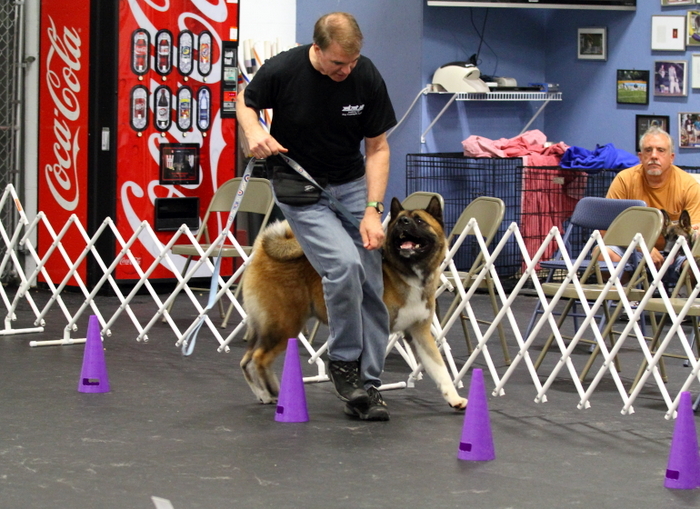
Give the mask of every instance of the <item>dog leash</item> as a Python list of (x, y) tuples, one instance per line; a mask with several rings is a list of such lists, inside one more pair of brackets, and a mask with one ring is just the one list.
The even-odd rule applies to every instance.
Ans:
[(240, 184), (230, 210), (228, 218), (218, 238), (219, 247), (216, 255), (210, 284), (208, 302), (202, 313), (199, 317), (195, 326), (183, 337), (182, 350), (183, 355), (188, 356), (193, 352), (195, 346), (198, 333), (205, 321), (208, 313), (216, 303), (216, 295), (218, 288), (218, 279), (220, 271), (221, 258), (221, 253), (223, 249), (225, 240), (230, 230), (252, 174), (252, 170), (256, 162), (256, 158), (251, 158), (246, 167), (243, 173)]
[[(221, 261), (221, 253), (223, 249), (225, 240), (232, 227), (237, 212), (246, 190), (249, 181), (251, 177), (253, 168), (257, 159), (251, 158), (244, 171), (235, 197), (231, 207), (227, 221), (218, 237), (219, 247), (216, 255), (210, 284), (208, 302), (196, 324), (183, 338), (182, 347), (182, 355), (189, 356), (193, 352), (198, 334), (205, 321), (209, 311), (216, 305), (216, 298)], [(339, 201), (315, 181), (312, 176), (295, 161), (286, 155), (279, 154), (286, 163), (316, 187), (326, 196), (336, 209), (340, 211), (351, 223), (359, 229), (360, 221)]]

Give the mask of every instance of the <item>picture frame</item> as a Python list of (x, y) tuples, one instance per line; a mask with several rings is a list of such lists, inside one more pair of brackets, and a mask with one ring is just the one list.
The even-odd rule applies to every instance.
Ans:
[(651, 49), (659, 51), (685, 51), (686, 37), (685, 38), (686, 24), (686, 16), (660, 15), (652, 15)]
[(700, 10), (691, 10), (686, 13), (686, 46), (700, 46)]
[(691, 53), (691, 87), (695, 89), (700, 87), (700, 53)]
[(683, 97), (687, 96), (687, 61), (681, 60), (673, 60), (654, 61), (654, 96), (677, 97)]
[(578, 29), (578, 37), (577, 46), (578, 50), (577, 55), (579, 60), (596, 60), (607, 61), (607, 27), (587, 27)]
[(684, 5), (689, 5), (695, 3), (700, 3), (700, 1), (694, 0), (661, 0), (661, 5), (663, 6)]
[(164, 143), (160, 145), (160, 161), (159, 184), (164, 185), (196, 185), (200, 183), (199, 159), (199, 153), (200, 147), (198, 143)]
[(700, 112), (678, 112), (679, 131), (678, 140), (679, 144), (679, 148), (700, 148)]
[(649, 104), (649, 93), (650, 71), (646, 70), (627, 70), (617, 69), (617, 90), (616, 95), (618, 104), (636, 104), (645, 105)]
[(668, 133), (669, 131), (670, 117), (666, 115), (636, 115), (635, 120), (635, 152), (639, 151), (639, 142), (642, 136), (650, 127), (655, 126), (659, 127)]

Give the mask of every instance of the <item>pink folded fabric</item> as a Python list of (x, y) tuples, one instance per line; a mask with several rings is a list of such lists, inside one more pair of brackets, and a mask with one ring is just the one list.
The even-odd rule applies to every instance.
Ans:
[(547, 138), (540, 130), (532, 130), (510, 139), (502, 138), (498, 140), (491, 140), (481, 136), (471, 135), (462, 142), (464, 156), (477, 158), (484, 157), (497, 157), (504, 158), (513, 157), (546, 156), (542, 159), (536, 158), (536, 162), (532, 160), (524, 161), (525, 165), (541, 166), (548, 165), (558, 165), (559, 160), (568, 147), (563, 141), (549, 147), (545, 146)]

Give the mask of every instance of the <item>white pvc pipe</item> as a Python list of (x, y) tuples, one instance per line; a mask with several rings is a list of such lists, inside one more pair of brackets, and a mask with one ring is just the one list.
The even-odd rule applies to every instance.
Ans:
[[(23, 161), (23, 203), (25, 212), (30, 219), (36, 216), (38, 209), (38, 154), (39, 76), (40, 0), (25, 0), (25, 7), (24, 53), (23, 59), (26, 63), (24, 78), (24, 104), (22, 134), (24, 142)], [(30, 257), (25, 258), (25, 274), (33, 272), (35, 261)], [(37, 245), (36, 231), (30, 240), (33, 245)], [(35, 285), (35, 280), (30, 284)]]

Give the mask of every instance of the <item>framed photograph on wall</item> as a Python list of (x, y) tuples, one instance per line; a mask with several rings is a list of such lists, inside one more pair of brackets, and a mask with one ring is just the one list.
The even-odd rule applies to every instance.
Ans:
[(686, 45), (689, 46), (700, 46), (700, 11), (696, 10), (692, 10), (687, 12), (686, 16), (687, 18), (686, 31), (687, 36)]
[(700, 53), (692, 53), (691, 56), (691, 88), (700, 88)]
[(650, 71), (646, 70), (623, 70), (617, 69), (617, 104), (640, 104), (647, 105), (649, 102), (649, 91)]
[(682, 112), (678, 114), (679, 128), (679, 148), (700, 148), (700, 112)]
[(635, 152), (639, 151), (639, 141), (641, 137), (650, 127), (655, 126), (662, 129), (668, 133), (669, 129), (670, 117), (662, 115), (636, 115), (635, 120)]
[(607, 60), (607, 27), (591, 27), (587, 28), (578, 28), (578, 59), (595, 60)]
[(687, 61), (654, 61), (654, 96), (680, 97), (687, 96)]
[(670, 51), (684, 51), (686, 42), (685, 36), (686, 20), (686, 16), (652, 15), (651, 50)]
[(663, 6), (682, 5), (686, 5), (696, 3), (696, 0), (661, 0), (661, 5)]

